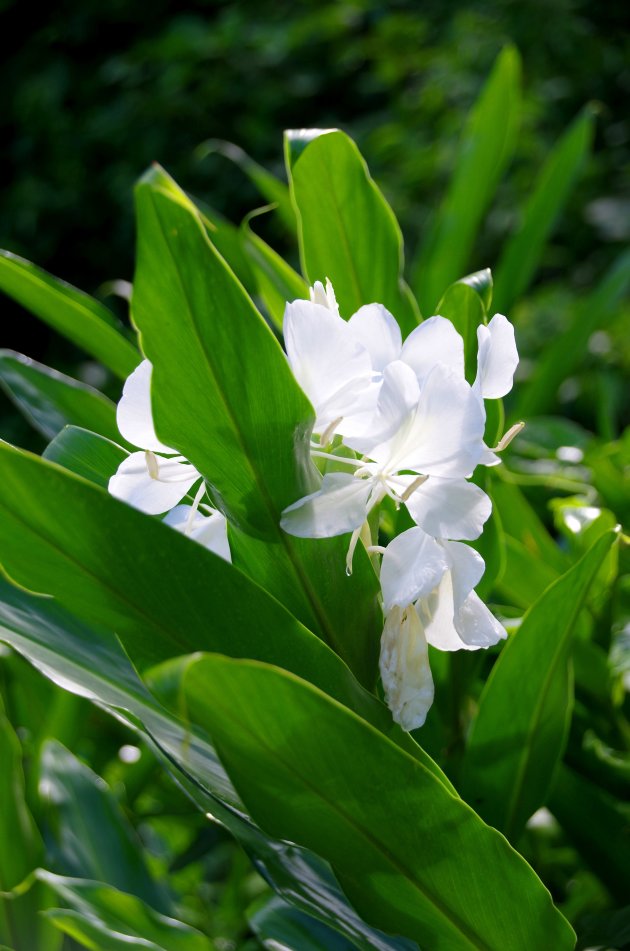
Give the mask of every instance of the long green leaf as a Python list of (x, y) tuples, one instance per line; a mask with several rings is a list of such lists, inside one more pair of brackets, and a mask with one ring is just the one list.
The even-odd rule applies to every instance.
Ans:
[(570, 649), (573, 630), (591, 585), (617, 535), (610, 532), (600, 538), (575, 566), (553, 584), (531, 608), (518, 631), (505, 646), (481, 695), (478, 714), (471, 731), (463, 767), (463, 795), (484, 818), (514, 841), (534, 811), (545, 803), (553, 778), (554, 771), (564, 752), (573, 701)]
[(91, 429), (110, 439), (121, 439), (116, 423), (116, 410), (114, 404), (96, 389), (11, 350), (0, 350), (0, 385), (32, 425), (48, 439), (52, 439), (64, 426), (71, 424)]
[(521, 857), (513, 851), (502, 836), (486, 826), (462, 800), (448, 793), (435, 777), (366, 724), (313, 687), (280, 670), (259, 664), (212, 656), (192, 662), (186, 681), (186, 697), (193, 720), (208, 729), (232, 780), (255, 819), (270, 833), (314, 849), (331, 863), (343, 887), (361, 915), (376, 927), (411, 938), (434, 951), (483, 951), (539, 947), (572, 948), (574, 939), (569, 925), (553, 907), (549, 893)]
[(505, 314), (526, 290), (530, 284), (544, 252), (546, 243), (580, 173), (591, 148), (594, 129), (594, 111), (589, 105), (574, 121), (548, 156), (522, 214), (522, 219), (517, 229), (505, 246), (495, 273), (494, 302), (497, 310)]
[[(315, 485), (308, 444), (314, 411), (294, 379), (281, 348), (238, 281), (210, 243), (193, 206), (164, 172), (154, 168), (137, 187), (138, 259), (134, 291), (133, 318), (142, 335), (143, 347), (154, 367), (152, 399), (157, 430), (164, 442), (178, 449), (208, 480), (215, 500), (237, 527), (272, 544), (276, 561), (296, 596), (290, 607), (306, 625), (335, 648), (363, 682), (371, 686), (375, 679), (380, 620), (375, 600), (377, 582), (365, 550), (360, 550), (351, 579), (343, 572), (347, 537), (299, 543), (279, 529), (280, 511)], [(247, 570), (276, 597), (282, 597), (286, 586), (272, 586), (277, 572), (255, 574), (258, 559), (249, 560)], [(354, 616), (342, 607), (352, 604)]]
[(440, 772), (419, 747), (394, 725), (385, 707), (360, 686), (342, 660), (277, 602), (232, 565), (165, 525), (138, 512), (70, 472), (6, 445), (0, 445), (3, 477), (0, 488), (0, 563), (11, 578), (28, 589), (52, 595), (84, 621), (116, 630), (131, 658), (142, 668), (201, 649), (235, 656), (250, 657), (287, 667), (356, 709), (360, 714), (416, 752), (430, 767)]
[(393, 212), (369, 174), (367, 166), (354, 142), (341, 131), (300, 130), (287, 132), (285, 140), (291, 191), (298, 215), (298, 232), (303, 272), (309, 283), (331, 279), (343, 317), (348, 318), (363, 305), (375, 302), (383, 304), (394, 314), (406, 335), (417, 325), (419, 318), (417, 305), (409, 289), (402, 279), (403, 251), (402, 235)]
[(43, 454), (43, 458), (55, 463), (106, 489), (110, 478), (127, 455), (126, 451), (114, 442), (85, 429), (73, 426), (67, 426), (49, 443)]
[(381, 934), (363, 922), (345, 898), (327, 866), (315, 856), (288, 844), (266, 837), (251, 821), (219, 762), (206, 734), (163, 708), (142, 683), (115, 637), (102, 628), (81, 623), (51, 599), (36, 597), (9, 584), (0, 578), (0, 640), (8, 643), (56, 683), (101, 705), (136, 730), (141, 729), (145, 740), (155, 751), (198, 807), (226, 825), (252, 857), (273, 888), (306, 914), (315, 916), (351, 939), (361, 951), (409, 951), (409, 944)]
[(513, 153), (520, 116), (520, 60), (516, 50), (508, 46), (500, 55), (470, 115), (464, 130), (454, 174), (443, 202), (421, 248), (419, 257), (413, 268), (412, 285), (419, 299), (422, 312), (426, 315), (434, 313), (435, 305), (448, 286), (467, 270), (479, 227), (501, 177)]
[(288, 263), (252, 230), (251, 223), (252, 216), (248, 216), (241, 226), (243, 245), (256, 279), (258, 293), (263, 301), (272, 324), (278, 332), (282, 332), (286, 302), (296, 299), (308, 299), (308, 286), (301, 276), (294, 271)]
[(142, 948), (154, 951), (212, 951), (213, 946), (209, 939), (198, 931), (173, 918), (164, 916), (133, 894), (103, 882), (58, 875), (41, 869), (37, 876), (57, 893), (58, 897), (69, 905), (73, 912), (54, 911), (47, 914), (47, 918), (89, 948), (99, 947), (99, 951), (123, 951), (127, 948)]
[(106, 366), (118, 377), (125, 379), (140, 361), (140, 355), (133, 345), (124, 335), (122, 327), (107, 308), (95, 299), (60, 280), (53, 277), (33, 264), (7, 251), (0, 251), (0, 289), (13, 298), (42, 320)]
[(48, 832), (49, 853), (54, 856), (54, 865), (60, 873), (72, 876), (94, 878), (107, 882), (116, 888), (132, 893), (161, 911), (168, 911), (170, 904), (165, 888), (153, 880), (148, 870), (140, 842), (106, 783), (55, 740), (48, 740), (43, 749), (39, 783)]

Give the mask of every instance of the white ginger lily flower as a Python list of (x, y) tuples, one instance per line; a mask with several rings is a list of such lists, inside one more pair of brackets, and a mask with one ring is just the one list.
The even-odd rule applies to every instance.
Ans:
[[(108, 490), (115, 497), (150, 515), (167, 514), (163, 521), (226, 560), (231, 561), (227, 532), (227, 523), (223, 514), (206, 506), (200, 512), (200, 505), (206, 490), (201, 474), (182, 456), (159, 440), (155, 432), (152, 414), (150, 392), (152, 369), (151, 361), (143, 360), (125, 382), (122, 396), (117, 408), (117, 425), (123, 437), (141, 450), (126, 457), (109, 481)], [(178, 504), (198, 482), (200, 483), (192, 505)]]
[(506, 631), (473, 590), (481, 578), (485, 567), (483, 560), (477, 552), (460, 542), (432, 538), (419, 527), (410, 529), (394, 539), (384, 551), (380, 576), (386, 620), (381, 640), (380, 669), (386, 700), (395, 721), (408, 731), (422, 727), (433, 699), (433, 686), (428, 655), (428, 644), (442, 651), (475, 650), (491, 646), (507, 636)]
[[(387, 496), (416, 510), (419, 519), (431, 523), (431, 506), (451, 504), (442, 482), (456, 480), (453, 490), (458, 500), (453, 513), (465, 518), (458, 508), (480, 509), (468, 518), (483, 525), (485, 494), (463, 481), (473, 471), (483, 451), (483, 412), (470, 386), (457, 372), (440, 364), (434, 366), (420, 387), (412, 370), (399, 360), (386, 366), (371, 437), (347, 438), (346, 443), (366, 455), (363, 460), (329, 456), (337, 462), (354, 467), (354, 473), (335, 472), (324, 475), (321, 488), (285, 509), (280, 523), (286, 532), (303, 537), (325, 537), (353, 532), (349, 562), (361, 528), (370, 510)], [(425, 503), (420, 494), (430, 477)], [(314, 455), (330, 456), (315, 449)], [(466, 533), (455, 537), (477, 537)], [(437, 511), (433, 520), (440, 524)]]

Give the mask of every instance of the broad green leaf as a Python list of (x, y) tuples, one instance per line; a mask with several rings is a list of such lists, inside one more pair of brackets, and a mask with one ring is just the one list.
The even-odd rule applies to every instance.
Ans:
[(594, 110), (588, 105), (571, 125), (548, 156), (525, 207), (517, 229), (505, 246), (496, 270), (494, 291), (495, 309), (505, 314), (529, 287), (544, 252), (546, 243), (582, 169), (591, 147), (594, 128)]
[(591, 585), (615, 538), (615, 532), (602, 536), (578, 563), (552, 585), (532, 607), (519, 628), (504, 647), (483, 690), (469, 739), (463, 767), (463, 795), (484, 819), (515, 840), (534, 811), (545, 803), (553, 778), (554, 771), (564, 751), (573, 703), (571, 656), (571, 641), (575, 626)]
[[(280, 346), (247, 295), (207, 237), (195, 209), (164, 171), (153, 169), (137, 187), (139, 241), (133, 315), (142, 337), (143, 347), (154, 368), (152, 398), (157, 431), (165, 443), (178, 449), (207, 478), (215, 501), (237, 527), (272, 544), (278, 567), (296, 595), (289, 609), (347, 660), (361, 681), (372, 687), (376, 676), (376, 654), (381, 622), (375, 600), (378, 585), (366, 552), (359, 551), (351, 579), (344, 572), (347, 537), (299, 543), (279, 528), (281, 510), (317, 485), (308, 446), (314, 412), (293, 377)], [(271, 585), (278, 571), (255, 573), (259, 559), (250, 560), (247, 569), (258, 583)], [(282, 597), (285, 584), (269, 588), (274, 596)], [(353, 605), (352, 618), (342, 605)]]
[(255, 275), (248, 256), (245, 252), (239, 228), (204, 202), (197, 201), (195, 207), (199, 210), (201, 222), (206, 230), (210, 240), (225, 260), (238, 279), (250, 294), (254, 292), (256, 287)]
[(411, 938), (434, 951), (465, 949), (529, 949), (536, 947), (573, 948), (572, 928), (553, 907), (550, 895), (526, 863), (499, 834), (485, 825), (463, 801), (447, 792), (437, 778), (346, 709), (306, 683), (278, 669), (255, 663), (208, 655), (191, 664), (186, 681), (186, 697), (193, 720), (209, 730), (225, 767), (253, 817), (270, 833), (314, 849), (331, 864), (343, 888), (361, 915), (373, 926)]
[(561, 573), (567, 570), (571, 561), (554, 541), (537, 514), (517, 485), (499, 476), (493, 480), (492, 495), (502, 520), (503, 527), (508, 534), (520, 541), (533, 558)]
[(451, 321), (464, 340), (465, 368), (466, 379), (472, 384), (477, 374), (477, 327), (485, 323), (486, 311), (482, 296), (469, 284), (465, 280), (454, 283), (448, 288), (438, 304), (436, 312)]
[(233, 656), (250, 657), (287, 667), (347, 703), (439, 773), (439, 769), (410, 738), (394, 725), (386, 708), (359, 685), (341, 659), (270, 596), (229, 563), (169, 527), (130, 508), (93, 485), (65, 470), (5, 445), (0, 445), (3, 478), (0, 487), (0, 565), (13, 580), (30, 590), (53, 595), (64, 606), (88, 623), (115, 630), (133, 661), (142, 668), (199, 650), (215, 651)]
[(298, 130), (285, 133), (285, 142), (291, 191), (298, 217), (298, 232), (303, 273), (310, 284), (330, 278), (343, 316), (347, 319), (363, 305), (375, 302), (383, 304), (396, 317), (405, 335), (417, 325), (419, 318), (417, 304), (402, 277), (403, 245), (401, 232), (393, 212), (370, 175), (367, 166), (354, 142), (342, 131)]
[(0, 289), (57, 331), (102, 363), (118, 377), (125, 379), (140, 361), (141, 356), (124, 334), (123, 328), (107, 308), (95, 299), (47, 273), (29, 262), (7, 251), (0, 251)]
[(43, 454), (44, 458), (61, 466), (104, 488), (108, 485), (109, 479), (115, 472), (127, 454), (126, 450), (110, 440), (90, 431), (74, 426), (67, 426), (49, 443)]
[(68, 424), (90, 428), (108, 438), (121, 440), (116, 423), (116, 407), (110, 400), (94, 388), (11, 350), (0, 350), (0, 385), (30, 423), (46, 438), (52, 439)]
[(418, 297), (423, 315), (433, 314), (436, 303), (447, 287), (467, 271), (480, 225), (514, 149), (520, 117), (520, 59), (515, 48), (506, 47), (500, 55), (467, 121), (460, 146), (455, 170), (443, 202), (421, 247), (419, 259), (414, 263), (412, 285)]
[(606, 324), (614, 315), (630, 286), (630, 251), (625, 251), (615, 261), (598, 286), (575, 307), (573, 318), (568, 328), (548, 345), (535, 364), (533, 372), (526, 385), (521, 386), (518, 393), (515, 417), (524, 419), (547, 412), (555, 405), (558, 388), (564, 379), (571, 375), (583, 362), (591, 335)]
[(141, 682), (115, 637), (99, 627), (81, 623), (51, 599), (35, 597), (0, 579), (0, 640), (8, 643), (56, 683), (103, 706), (134, 729), (141, 729), (145, 740), (162, 759), (199, 808), (227, 826), (254, 859), (258, 867), (275, 890), (307, 914), (316, 916), (350, 938), (361, 951), (409, 951), (407, 943), (385, 936), (366, 925), (348, 903), (327, 866), (315, 856), (288, 844), (266, 837), (249, 819), (205, 734), (164, 709)]
[(293, 951), (355, 951), (356, 946), (324, 924), (296, 909), (277, 896), (267, 898), (248, 914), (248, 920), (251, 928), (264, 947), (271, 951), (281, 948), (289, 948)]
[(627, 802), (617, 800), (566, 766), (560, 766), (549, 800), (549, 808), (579, 852), (582, 858), (604, 884), (615, 900), (622, 903), (627, 902), (630, 887), (630, 849), (628, 843), (628, 832), (630, 821)]
[(281, 333), (286, 302), (296, 299), (308, 299), (309, 289), (302, 277), (296, 273), (290, 265), (253, 231), (251, 225), (252, 215), (246, 218), (241, 226), (243, 245), (256, 279), (257, 292), (264, 304), (270, 319), (276, 330)]
[(200, 159), (216, 152), (233, 162), (243, 171), (256, 187), (265, 201), (273, 205), (286, 228), (291, 235), (295, 235), (297, 228), (295, 213), (291, 200), (288, 186), (249, 156), (244, 150), (234, 143), (217, 139), (210, 139), (198, 146), (196, 152)]
[(48, 912), (47, 917), (89, 949), (98, 947), (100, 951), (123, 951), (127, 948), (155, 949), (155, 951), (212, 951), (214, 945), (203, 934), (180, 921), (159, 913), (135, 895), (103, 882), (57, 875), (40, 869), (38, 877), (57, 893), (58, 897), (73, 909), (70, 913), (59, 910)]
[(151, 877), (144, 856), (141, 841), (128, 822), (112, 792), (105, 782), (55, 740), (49, 740), (42, 750), (39, 787), (48, 834), (48, 859), (60, 873), (71, 876), (93, 878), (107, 882), (114, 887), (134, 894), (157, 909), (168, 912), (170, 901), (164, 888)]

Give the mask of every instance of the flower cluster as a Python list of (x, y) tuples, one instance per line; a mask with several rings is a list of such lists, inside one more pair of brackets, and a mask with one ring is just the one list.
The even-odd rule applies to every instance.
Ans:
[[(231, 561), (225, 516), (203, 501), (207, 490), (205, 482), (199, 472), (182, 456), (159, 440), (155, 431), (151, 407), (151, 386), (152, 364), (144, 359), (127, 379), (117, 409), (117, 424), (120, 432), (126, 441), (141, 450), (130, 454), (125, 458), (109, 481), (108, 488), (111, 494), (147, 514), (160, 515), (165, 513), (164, 522), (198, 542), (226, 560)], [(191, 504), (182, 501), (196, 488)]]
[[(499, 313), (478, 330), (478, 361), (475, 382), (470, 386), (464, 375), (464, 342), (450, 321), (438, 315), (425, 320), (403, 342), (397, 321), (380, 303), (363, 306), (347, 321), (341, 317), (330, 281), (313, 286), (309, 301), (299, 299), (286, 306), (284, 325), (286, 351), (293, 374), (316, 410), (312, 456), (327, 462), (320, 489), (285, 508), (280, 524), (288, 534), (318, 539), (351, 532), (346, 571), (351, 572), (353, 553), (361, 536), (372, 554), (381, 555), (380, 574), (385, 623), (381, 644), (380, 671), (386, 698), (395, 720), (407, 731), (422, 725), (434, 697), (428, 658), (428, 643), (443, 651), (489, 647), (507, 634), (474, 591), (485, 569), (482, 557), (464, 542), (478, 538), (491, 512), (490, 498), (469, 479), (477, 465), (495, 465), (500, 461), (497, 454), (521, 427), (514, 427), (493, 450), (483, 444), (486, 416), (484, 400), (503, 397), (511, 388), (518, 359), (512, 325)], [(385, 548), (370, 539), (366, 518), (386, 497), (405, 507), (416, 526), (395, 537)]]

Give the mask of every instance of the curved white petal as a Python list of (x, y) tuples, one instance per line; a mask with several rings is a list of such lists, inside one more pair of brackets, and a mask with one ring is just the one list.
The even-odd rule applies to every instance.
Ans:
[(474, 484), (460, 479), (447, 480), (432, 476), (412, 493), (406, 502), (407, 508), (416, 524), (429, 534), (437, 538), (456, 539), (476, 539), (481, 535), (484, 524), (491, 514), (492, 504), (486, 493)]
[(229, 546), (227, 531), (227, 521), (222, 513), (215, 511), (205, 516), (199, 509), (191, 516), (193, 509), (192, 505), (176, 505), (163, 519), (164, 523), (182, 533), (187, 535), (225, 560), (231, 563), (231, 554)]
[(307, 496), (283, 510), (280, 525), (287, 533), (301, 537), (321, 538), (344, 534), (360, 527), (367, 517), (369, 501), (373, 489), (371, 480), (359, 479), (348, 473), (326, 473), (320, 490)]
[(482, 454), (485, 417), (482, 405), (467, 382), (457, 372), (437, 364), (423, 383), (417, 407), (400, 429), (391, 439), (374, 448), (369, 455), (382, 467), (390, 471), (412, 470), (421, 474), (434, 475), (446, 478), (466, 478), (472, 473)]
[(127, 379), (124, 385), (122, 395), (117, 407), (117, 423), (119, 431), (127, 442), (140, 448), (168, 454), (173, 454), (177, 451), (164, 445), (158, 438), (155, 432), (152, 415), (150, 390), (152, 370), (152, 364), (146, 358), (136, 368)]
[(496, 314), (487, 326), (482, 325), (477, 328), (478, 348), (478, 363), (477, 376), (474, 385), (484, 399), (496, 399), (504, 396), (512, 389), (513, 377), (519, 361), (513, 326), (504, 315)]
[[(362, 454), (370, 456), (373, 448), (390, 439), (397, 433), (418, 402), (420, 390), (415, 374), (404, 362), (396, 360), (389, 364), (384, 372), (374, 413), (362, 432), (348, 435), (344, 439), (345, 444)], [(340, 427), (338, 431), (343, 432), (345, 427)]]
[(109, 479), (108, 490), (113, 496), (148, 514), (154, 515), (166, 512), (178, 504), (201, 476), (192, 465), (161, 457), (154, 457), (155, 464), (158, 468), (158, 478), (154, 478), (148, 470), (146, 452), (135, 452), (125, 458), (114, 475)]
[(367, 349), (371, 358), (373, 371), (382, 372), (389, 363), (400, 358), (402, 342), (401, 332), (398, 323), (392, 315), (382, 304), (372, 303), (361, 307), (349, 320), (348, 324), (355, 339)]
[(284, 320), (284, 337), (288, 360), (295, 378), (313, 405), (317, 416), (315, 431), (320, 432), (334, 420), (345, 415), (356, 406), (358, 397), (371, 383), (372, 370), (369, 352), (354, 339), (345, 321), (326, 307), (305, 300), (297, 300), (286, 305)]
[(487, 648), (508, 637), (506, 630), (494, 616), (475, 592), (472, 592), (465, 601), (455, 616), (455, 627), (466, 648), (471, 649)]
[(413, 330), (404, 343), (400, 358), (412, 368), (420, 382), (426, 377), (437, 363), (442, 363), (464, 377), (464, 346), (463, 339), (450, 321), (442, 316), (433, 316), (426, 320)]
[(461, 542), (442, 541), (441, 544), (450, 562), (450, 568), (452, 580), (454, 610), (456, 613), (481, 579), (485, 569), (485, 563), (481, 555), (471, 547)]
[(419, 528), (411, 528), (398, 536), (388, 545), (382, 558), (380, 579), (385, 613), (389, 612), (393, 606), (403, 607), (421, 598), (428, 596), (437, 586), (450, 565), (446, 551), (432, 538)]
[(437, 649), (444, 651), (453, 651), (461, 649), (469, 649), (459, 636), (455, 626), (455, 615), (453, 595), (453, 581), (451, 571), (446, 571), (439, 585), (429, 596), (418, 601), (416, 607), (424, 627), (427, 642)]
[(413, 606), (409, 605), (404, 608), (394, 607), (387, 616), (381, 640), (379, 667), (387, 704), (395, 721), (407, 732), (423, 726), (434, 696), (434, 687), (429, 663), (427, 643), (420, 620)]

